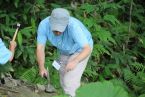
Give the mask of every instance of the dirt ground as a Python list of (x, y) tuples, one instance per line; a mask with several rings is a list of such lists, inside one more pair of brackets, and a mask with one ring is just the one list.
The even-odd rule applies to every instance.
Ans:
[(4, 83), (1, 83), (0, 81), (0, 97), (53, 97), (53, 96), (57, 94), (55, 93), (46, 93), (44, 89), (40, 89), (40, 87), (35, 86), (37, 85), (32, 85), (22, 82), (18, 80), (13, 79), (10, 77), (8, 77), (4, 79)]
[(18, 87), (12, 88), (4, 87), (0, 87), (0, 97), (52, 97), (57, 94), (54, 93), (47, 93), (43, 91), (38, 91), (36, 92), (35, 90), (31, 90), (33, 89), (26, 86), (20, 86)]

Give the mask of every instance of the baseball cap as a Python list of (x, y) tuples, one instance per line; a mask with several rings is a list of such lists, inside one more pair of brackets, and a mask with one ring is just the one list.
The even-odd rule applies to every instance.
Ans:
[(50, 17), (50, 24), (52, 31), (55, 31), (64, 32), (64, 31), (67, 26), (69, 22), (69, 19), (70, 15), (68, 11), (66, 9), (62, 8), (57, 8), (53, 10)]

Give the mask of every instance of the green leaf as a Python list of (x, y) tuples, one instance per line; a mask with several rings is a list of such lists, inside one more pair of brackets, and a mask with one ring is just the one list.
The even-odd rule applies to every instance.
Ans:
[[(127, 90), (126, 92), (125, 89), (119, 85), (114, 85), (112, 82), (108, 81), (104, 81), (102, 82), (90, 83), (85, 85), (78, 89), (76, 96), (77, 97), (129, 97)], [(55, 97), (66, 97), (68, 96), (61, 95), (59, 96), (52, 96)]]
[(34, 34), (36, 33), (36, 28), (35, 19), (31, 18), (32, 31), (33, 35)]
[(105, 15), (103, 19), (106, 21), (107, 21), (111, 23), (115, 26), (116, 24), (120, 24), (120, 23), (116, 18), (114, 15)]
[(62, 6), (54, 3), (51, 3), (51, 7), (54, 8), (60, 8)]
[(102, 45), (100, 44), (96, 44), (95, 43), (94, 48), (96, 48), (96, 52), (97, 50), (98, 54), (102, 54), (106, 53), (106, 54), (110, 55), (109, 51)]
[(15, 0), (14, 3), (14, 4), (17, 9), (19, 1), (20, 0)]
[(26, 28), (22, 29), (21, 30), (22, 35), (26, 36), (26, 38), (30, 38), (32, 36), (31, 32), (33, 31), (32, 28), (33, 27), (24, 27)]
[(18, 42), (20, 46), (22, 46), (22, 42), (23, 38), (22, 39), (22, 35), (19, 31), (18, 36)]
[(15, 58), (19, 58), (23, 53), (21, 50), (17, 50), (15, 56)]
[(109, 42), (113, 42), (111, 43), (116, 44), (115, 40), (114, 39), (111, 35), (111, 32), (108, 31), (104, 29), (98, 25), (94, 26), (97, 28), (95, 28), (96, 30), (96, 34), (95, 32), (96, 36), (97, 37), (102, 41), (108, 43)]
[(14, 70), (11, 64), (8, 62), (8, 63), (4, 65), (0, 65), (0, 73), (5, 73), (10, 71), (14, 71)]
[(83, 20), (84, 22), (88, 27), (89, 28), (93, 27), (93, 25), (95, 25), (94, 19), (92, 18), (86, 18)]
[(82, 4), (80, 8), (83, 9), (88, 13), (93, 12), (95, 9), (95, 5), (90, 5), (92, 4), (84, 3), (86, 4)]
[(129, 97), (127, 92), (125, 91), (123, 87), (117, 85), (113, 85), (113, 83), (108, 81), (103, 81), (105, 82), (100, 82), (92, 83), (82, 86), (77, 92), (77, 96), (75, 97)]
[(36, 0), (36, 3), (40, 5), (43, 5), (45, 2), (45, 0)]
[(35, 83), (42, 84), (46, 84), (47, 82), (47, 80), (43, 78), (40, 76), (39, 77), (38, 70), (37, 68), (33, 66), (34, 67), (30, 68), (23, 73), (20, 77), (20, 79), (26, 82), (33, 83), (34, 83), (37, 84)]

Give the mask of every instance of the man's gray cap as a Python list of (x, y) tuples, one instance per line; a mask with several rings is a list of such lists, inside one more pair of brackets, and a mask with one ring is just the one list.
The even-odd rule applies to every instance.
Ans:
[(62, 8), (57, 8), (53, 10), (50, 17), (50, 24), (52, 31), (55, 31), (64, 32), (69, 22), (69, 19), (70, 15), (68, 11), (66, 9)]

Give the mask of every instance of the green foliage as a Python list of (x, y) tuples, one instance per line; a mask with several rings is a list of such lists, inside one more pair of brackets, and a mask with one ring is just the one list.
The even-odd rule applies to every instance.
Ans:
[(91, 5), (87, 3), (86, 4), (82, 4), (82, 6), (80, 8), (84, 10), (84, 11), (88, 13), (95, 12), (93, 11), (97, 8), (96, 7), (95, 5)]
[[(78, 89), (76, 97), (101, 97), (99, 96), (104, 97), (129, 97), (128, 93), (120, 86), (116, 85), (112, 85), (114, 84), (108, 81), (103, 81), (105, 82), (100, 82), (92, 83), (85, 85)], [(65, 96), (53, 96), (56, 97), (67, 97)]]
[(25, 71), (20, 77), (20, 79), (26, 82), (37, 84), (47, 84), (48, 83), (47, 80), (39, 76), (38, 69), (36, 67), (32, 67), (32, 68)]
[(117, 20), (116, 17), (113, 15), (105, 15), (104, 18), (104, 20), (109, 22), (113, 25), (115, 26), (115, 25), (119, 24), (118, 18)]
[(4, 65), (0, 65), (0, 79), (4, 77), (5, 73), (9, 72), (9, 71), (13, 72), (14, 70), (10, 63), (8, 63)]
[[(82, 21), (84, 23), (91, 33), (94, 41), (94, 46), (92, 54), (87, 67), (83, 76), (83, 80), (87, 82), (94, 82), (98, 81), (107, 80), (118, 79), (118, 82), (122, 81), (123, 85), (122, 86), (127, 90), (132, 97), (142, 97), (145, 93), (145, 64), (145, 21), (145, 9), (143, 0), (97, 0), (95, 1), (91, 0), (87, 0), (83, 3), (75, 1), (77, 0), (71, 1), (62, 2), (55, 0), (50, 0), (49, 2), (45, 0), (14, 0), (13, 2), (10, 0), (1, 0), (0, 3), (0, 37), (2, 37), (7, 46), (9, 42), (12, 38), (15, 31), (17, 22), (22, 23), (16, 40), (18, 43), (15, 55), (14, 61), (12, 62), (12, 66), (15, 71), (15, 76), (32, 83), (40, 83), (45, 84), (45, 80), (43, 78), (39, 78), (38, 73), (36, 58), (35, 54), (36, 48), (36, 38), (38, 23), (44, 18), (50, 15), (51, 9), (59, 7), (63, 7), (69, 9), (71, 14)], [(59, 75), (51, 65), (51, 62), (57, 57), (56, 49), (49, 44), (47, 44), (46, 49), (46, 64), (50, 71), (51, 83), (59, 87)], [(5, 69), (0, 69), (0, 73), (8, 72), (9, 70), (6, 64)], [(131, 11), (131, 4), (133, 4), (133, 7)], [(71, 5), (75, 2), (74, 6)], [(35, 80), (30, 80), (32, 78)]]
[[(38, 67), (34, 66), (32, 67), (24, 70), (20, 70), (19, 74), (16, 75), (20, 75), (18, 77), (22, 80), (29, 83), (34, 84), (48, 84), (48, 80), (44, 78), (42, 78), (39, 74), (39, 72)], [(60, 87), (59, 80), (59, 75), (57, 71), (53, 68), (51, 64), (53, 63), (50, 61), (46, 61), (46, 65), (45, 66), (50, 76), (47, 77), (50, 78), (51, 85), (52, 83), (56, 88)], [(48, 57), (46, 57), (46, 60), (48, 60)], [(24, 72), (21, 72), (22, 71)]]
[(145, 94), (143, 94), (138, 97), (145, 97)]

